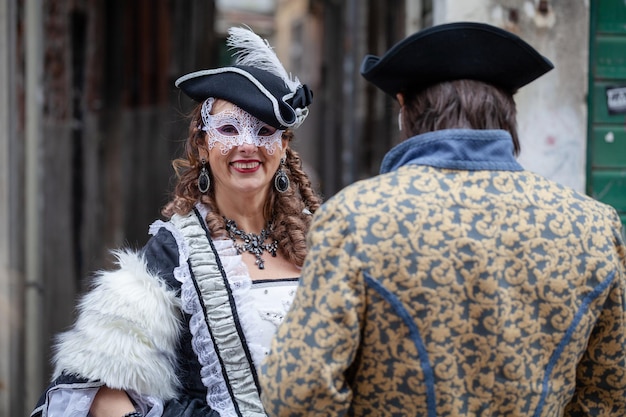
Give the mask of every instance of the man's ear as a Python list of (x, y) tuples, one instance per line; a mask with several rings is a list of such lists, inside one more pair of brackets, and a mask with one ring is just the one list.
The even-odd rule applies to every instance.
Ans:
[(401, 107), (405, 106), (404, 105), (404, 97), (402, 93), (397, 93), (396, 96), (396, 98)]

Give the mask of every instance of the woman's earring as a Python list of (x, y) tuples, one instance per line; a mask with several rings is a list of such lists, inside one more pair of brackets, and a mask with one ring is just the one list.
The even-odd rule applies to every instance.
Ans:
[(278, 192), (283, 193), (288, 190), (290, 185), (290, 181), (286, 173), (283, 168), (285, 164), (285, 158), (283, 157), (280, 161), (280, 166), (275, 176), (274, 181), (274, 187)]
[(210, 184), (210, 179), (207, 168), (206, 167), (206, 162), (203, 158), (201, 162), (202, 163), (202, 167), (197, 181), (197, 185), (199, 190), (202, 194), (204, 194), (209, 190)]
[(402, 131), (402, 110), (400, 110), (398, 114), (398, 125), (399, 131)]

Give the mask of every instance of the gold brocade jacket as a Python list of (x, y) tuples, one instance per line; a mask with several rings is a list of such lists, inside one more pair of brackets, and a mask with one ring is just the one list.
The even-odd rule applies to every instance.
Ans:
[(325, 203), (317, 212), (309, 236), (310, 249), (295, 300), (278, 332), (260, 378), (263, 402), (269, 416), (552, 416), (626, 416), (626, 252), (620, 220), (613, 208), (521, 168), (514, 160), (510, 135), (503, 131), (448, 130), (421, 135), (400, 144), (386, 155), (380, 175), (351, 185)]

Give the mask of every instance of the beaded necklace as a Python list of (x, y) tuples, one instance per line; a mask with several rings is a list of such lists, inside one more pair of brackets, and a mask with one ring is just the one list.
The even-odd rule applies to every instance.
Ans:
[[(266, 228), (262, 229), (260, 234), (246, 233), (237, 227), (236, 221), (224, 218), (226, 225), (226, 229), (230, 237), (233, 241), (238, 254), (242, 254), (244, 251), (253, 254), (256, 258), (255, 262), (259, 269), (264, 269), (264, 261), (261, 255), (266, 251), (270, 253), (275, 258), (278, 247), (278, 243), (275, 239), (270, 243), (264, 243), (271, 236), (272, 230), (272, 226), (271, 221)], [(238, 243), (237, 239), (243, 240), (243, 243)]]

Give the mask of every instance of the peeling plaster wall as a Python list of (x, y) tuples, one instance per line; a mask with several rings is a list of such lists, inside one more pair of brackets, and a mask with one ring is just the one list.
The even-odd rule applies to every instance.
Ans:
[(522, 1), (518, 0), (436, 0), (434, 4), (434, 24), (468, 20), (489, 23), (515, 33), (532, 45), (555, 64), (555, 69), (527, 86), (523, 87), (516, 96), (518, 112), (518, 127), (522, 151), (518, 161), (527, 169), (541, 174), (584, 193), (585, 185), (587, 106), (588, 40), (589, 32), (589, 0)]

